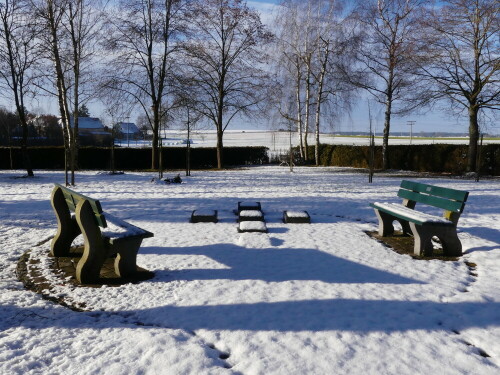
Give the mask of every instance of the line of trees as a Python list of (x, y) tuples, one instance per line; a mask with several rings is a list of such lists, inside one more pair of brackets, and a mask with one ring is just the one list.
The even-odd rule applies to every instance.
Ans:
[(346, 114), (364, 91), (384, 108), (383, 167), (388, 168), (388, 145), (392, 117), (412, 112), (436, 103), (449, 103), (452, 110), (467, 112), (470, 126), (469, 170), (475, 169), (480, 117), (485, 115), (494, 116), (500, 107), (500, 48), (498, 0), (368, 0), (356, 2), (341, 0), (283, 0), (278, 6), (274, 23), (269, 27), (263, 25), (259, 14), (242, 0), (119, 0), (112, 2), (97, 0), (0, 0), (0, 86), (3, 94), (15, 104), (16, 117), (22, 130), (22, 147), (27, 175), (33, 175), (26, 146), (29, 128), (26, 104), (30, 98), (53, 96), (57, 101), (67, 160), (66, 184), (74, 184), (78, 158), (78, 110), (91, 100), (100, 100), (111, 117), (128, 117), (133, 109), (139, 109), (153, 134), (151, 168), (158, 169), (161, 149), (160, 131), (183, 112), (212, 125), (217, 133), (218, 168), (224, 167), (223, 138), (225, 131), (236, 118), (277, 115), (289, 129), (297, 132), (301, 158), (308, 160), (308, 134), (315, 132), (315, 163), (319, 165), (320, 130)]
[[(279, 50), (276, 66), (277, 76), (280, 83), (278, 111), (289, 128), (296, 127), (301, 157), (307, 160), (307, 133), (314, 128), (317, 134), (319, 120), (335, 122), (335, 115), (347, 113), (354, 98), (364, 91), (384, 108), (383, 167), (389, 168), (388, 146), (392, 117), (402, 115), (438, 104), (444, 104), (450, 109), (469, 118), (469, 142), (468, 171), (474, 171), (479, 137), (479, 120), (481, 116), (497, 119), (500, 106), (500, 8), (498, 0), (445, 0), (437, 2), (429, 0), (380, 0), (358, 1), (355, 6), (349, 7), (353, 2), (338, 0), (283, 0), (276, 22)], [(316, 150), (320, 143), (316, 137)], [(317, 152), (314, 160), (318, 163)]]

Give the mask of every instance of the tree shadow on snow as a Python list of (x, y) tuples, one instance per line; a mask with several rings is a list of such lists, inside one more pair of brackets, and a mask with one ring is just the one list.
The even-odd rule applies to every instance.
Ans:
[(155, 277), (151, 282), (164, 282), (168, 280), (184, 280), (188, 281), (224, 279), (233, 280), (261, 280), (269, 282), (278, 282), (294, 280), (313, 280), (331, 283), (370, 283), (393, 284), (419, 284), (423, 282), (384, 271), (379, 270), (314, 249), (260, 248), (254, 249), (228, 244), (219, 244), (196, 247), (164, 248), (145, 247), (141, 249), (141, 254), (184, 255), (195, 255), (206, 256), (227, 267), (218, 269), (211, 268), (203, 269), (191, 269), (174, 271), (164, 270), (155, 270)]

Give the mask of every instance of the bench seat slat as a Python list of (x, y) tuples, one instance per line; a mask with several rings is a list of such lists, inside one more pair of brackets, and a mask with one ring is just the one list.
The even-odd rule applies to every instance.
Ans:
[(412, 191), (400, 189), (398, 193), (399, 197), (421, 203), (440, 208), (446, 210), (456, 212), (461, 212), (465, 203), (461, 202), (446, 199), (435, 196), (417, 193)]
[(417, 192), (435, 196), (440, 197), (451, 200), (462, 202), (466, 202), (469, 193), (466, 191), (464, 191), (437, 186), (419, 183), (413, 181), (403, 180), (401, 183), (401, 188)]
[(108, 226), (101, 230), (101, 235), (108, 240), (111, 244), (115, 243), (120, 242), (126, 239), (141, 238), (145, 238), (154, 237), (153, 233), (150, 232), (131, 224), (112, 215), (106, 213)]
[(400, 204), (396, 203), (384, 203), (376, 202), (369, 205), (372, 207), (388, 213), (400, 219), (406, 220), (415, 223), (419, 225), (434, 224), (438, 224), (447, 225), (453, 226), (453, 223), (445, 218), (440, 217), (425, 213), (421, 212), (405, 207)]

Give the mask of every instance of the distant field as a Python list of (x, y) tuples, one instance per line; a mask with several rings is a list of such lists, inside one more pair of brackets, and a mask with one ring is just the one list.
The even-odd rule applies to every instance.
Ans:
[[(226, 131), (224, 135), (224, 146), (263, 146), (267, 147), (272, 151), (276, 151), (288, 149), (290, 144), (290, 134), (286, 132), (279, 132), (247, 130), (249, 131)], [(389, 143), (394, 145), (425, 144), (441, 143), (446, 144), (468, 144), (468, 138), (464, 137), (454, 137), (450, 138), (440, 137), (411, 137), (403, 136), (403, 137), (391, 136)], [(326, 134), (320, 135), (320, 142), (325, 144), (354, 145), (369, 145), (369, 140), (367, 136), (357, 136)], [(205, 131), (203, 132), (194, 132), (191, 137), (192, 141), (192, 147), (216, 147), (216, 134), (212, 131)], [(163, 146), (173, 146), (186, 147), (186, 133), (172, 130), (164, 132)], [(139, 147), (146, 147), (150, 146), (149, 142), (131, 140), (128, 142), (126, 140), (116, 142), (122, 146)], [(484, 138), (483, 143), (500, 143), (500, 138)], [(291, 142), (294, 146), (298, 144), (298, 137), (292, 133)], [(308, 136), (308, 144), (311, 145), (315, 144), (314, 135)], [(382, 137), (375, 137), (375, 142), (378, 146), (382, 144)]]

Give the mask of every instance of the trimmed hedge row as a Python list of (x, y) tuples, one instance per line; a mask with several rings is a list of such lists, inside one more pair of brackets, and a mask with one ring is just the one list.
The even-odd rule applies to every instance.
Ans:
[[(468, 145), (431, 144), (433, 145), (399, 145), (389, 146), (389, 168), (413, 171), (443, 173), (461, 174), (466, 172), (468, 149)], [(339, 166), (363, 168), (368, 168), (369, 154), (369, 146), (329, 145), (320, 145), (320, 164), (324, 166)], [(480, 173), (486, 175), (500, 175), (500, 145), (494, 144), (482, 145), (481, 154), (481, 166)], [(375, 146), (375, 169), (382, 169), (382, 146)], [(309, 147), (308, 152), (309, 160), (314, 160), (314, 147)]]
[[(466, 170), (468, 147), (463, 145), (432, 144), (434, 145), (405, 145), (389, 146), (389, 168), (396, 169), (425, 172), (464, 174)], [(327, 145), (320, 145), (320, 164), (326, 166), (340, 166), (360, 168), (368, 168), (369, 152), (369, 146)], [(145, 170), (151, 168), (151, 148), (115, 148), (115, 170)], [(266, 147), (225, 147), (224, 152), (225, 166), (268, 164), (269, 160)], [(64, 147), (34, 147), (29, 149), (33, 169), (64, 169)], [(111, 168), (111, 148), (82, 147), (79, 152), (79, 161), (80, 169), (107, 170)], [(481, 156), (481, 168), (480, 173), (484, 175), (500, 175), (500, 145), (489, 144), (482, 147)], [(191, 148), (191, 169), (209, 169), (217, 166), (216, 148)], [(167, 169), (185, 169), (186, 149), (178, 147), (163, 148), (163, 166)], [(6, 169), (10, 168), (9, 148), (3, 147), (0, 151), (0, 169)], [(18, 170), (23, 168), (21, 156), (19, 148), (13, 148), (13, 167)], [(375, 168), (379, 170), (382, 166), (382, 147), (378, 145), (375, 149)], [(308, 148), (309, 160), (314, 160), (314, 146)]]
[[(151, 148), (115, 148), (115, 170), (145, 170), (151, 168)], [(225, 166), (264, 164), (269, 162), (266, 147), (225, 147), (224, 152), (224, 161)], [(33, 169), (64, 169), (64, 147), (31, 147), (29, 151)], [(106, 170), (111, 169), (111, 148), (89, 147), (82, 147), (79, 151), (79, 169)], [(216, 148), (191, 148), (191, 168), (198, 169), (205, 169), (217, 167)], [(162, 149), (162, 161), (165, 169), (185, 169), (186, 157), (186, 148), (171, 147)], [(0, 169), (6, 169), (10, 168), (9, 148), (0, 148)], [(18, 169), (23, 169), (21, 154), (19, 148), (13, 148), (13, 168)]]

